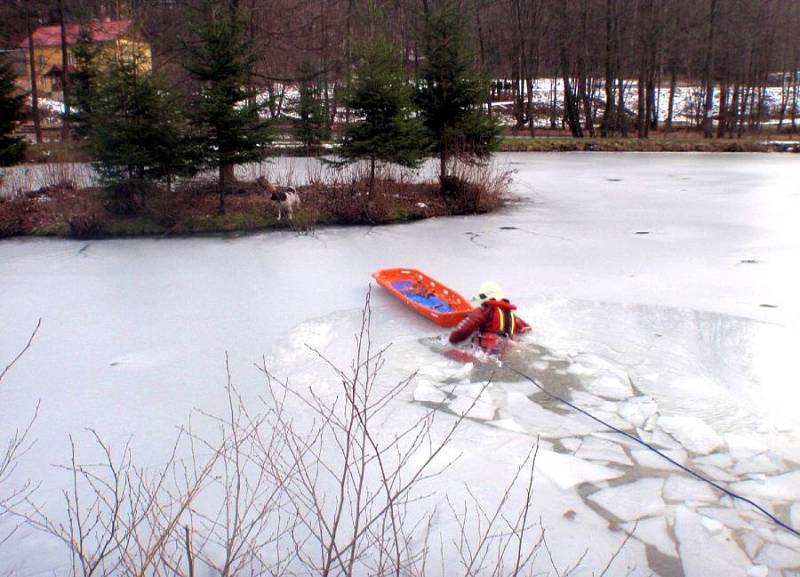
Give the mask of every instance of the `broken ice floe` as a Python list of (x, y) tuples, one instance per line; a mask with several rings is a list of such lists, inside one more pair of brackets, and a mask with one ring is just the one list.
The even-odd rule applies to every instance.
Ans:
[(645, 478), (633, 482), (601, 490), (589, 496), (589, 500), (593, 502), (616, 517), (624, 521), (633, 521), (645, 517), (664, 513), (665, 505), (662, 495), (664, 480), (659, 478)]
[(624, 473), (618, 470), (588, 462), (573, 456), (544, 450), (539, 452), (536, 463), (536, 468), (562, 489), (567, 489), (583, 483), (594, 483), (621, 477)]
[(658, 426), (677, 440), (684, 447), (692, 452), (700, 454), (708, 454), (723, 446), (725, 441), (708, 425), (701, 419), (697, 417), (684, 415), (676, 415), (674, 416), (661, 416), (658, 421)]
[(703, 517), (685, 506), (679, 505), (676, 509), (676, 518), (674, 530), (679, 546), (680, 557), (684, 572), (686, 577), (705, 577), (709, 575), (742, 575), (752, 564), (750, 560), (736, 544), (727, 529), (723, 529), (716, 534), (710, 535), (703, 523)]

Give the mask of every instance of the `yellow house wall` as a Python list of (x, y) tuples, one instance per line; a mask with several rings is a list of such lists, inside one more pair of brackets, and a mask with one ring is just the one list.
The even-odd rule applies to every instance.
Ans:
[[(103, 44), (98, 54), (98, 59), (101, 69), (113, 60), (125, 60), (137, 62), (140, 71), (145, 72), (152, 69), (152, 52), (148, 43), (133, 39), (129, 39), (122, 37), (113, 42)], [(54, 79), (45, 74), (54, 67), (60, 67), (62, 63), (61, 47), (44, 47), (34, 46), (34, 58), (38, 89), (40, 98), (48, 98), (61, 99), (61, 93), (54, 84)], [(26, 49), (25, 60), (26, 74), (18, 78), (18, 84), (21, 89), (27, 92), (31, 90), (29, 53)], [(72, 46), (67, 46), (68, 63), (74, 64)]]

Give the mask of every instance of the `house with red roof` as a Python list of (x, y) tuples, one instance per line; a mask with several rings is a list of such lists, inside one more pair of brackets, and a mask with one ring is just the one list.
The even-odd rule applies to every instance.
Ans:
[[(37, 27), (32, 33), (33, 47), (31, 51), (28, 37), (18, 44), (24, 50), (27, 75), (19, 79), (22, 90), (31, 91), (31, 81), (36, 82), (40, 97), (60, 100), (62, 96), (62, 73), (63, 67), (61, 27), (57, 24)], [(109, 61), (122, 59), (137, 63), (141, 70), (146, 71), (152, 69), (152, 55), (150, 46), (130, 19), (123, 20), (96, 20), (84, 25), (92, 41), (99, 47), (98, 60), (101, 66)], [(77, 44), (81, 28), (80, 24), (66, 24), (65, 29), (65, 42), (67, 49), (67, 73), (74, 65), (73, 47)], [(31, 52), (33, 57), (31, 64)]]

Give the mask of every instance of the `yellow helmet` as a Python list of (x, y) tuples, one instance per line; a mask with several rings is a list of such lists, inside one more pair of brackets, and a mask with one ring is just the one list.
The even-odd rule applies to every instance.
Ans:
[(488, 281), (480, 285), (477, 293), (472, 297), (473, 302), (480, 304), (487, 300), (492, 299), (501, 300), (504, 295), (502, 287), (497, 283), (493, 281)]

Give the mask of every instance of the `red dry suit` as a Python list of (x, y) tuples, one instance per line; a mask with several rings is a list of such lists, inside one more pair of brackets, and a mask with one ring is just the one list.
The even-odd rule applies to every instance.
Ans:
[(449, 341), (455, 344), (465, 340), (476, 332), (475, 342), (483, 349), (494, 353), (502, 352), (507, 344), (508, 339), (512, 339), (517, 334), (529, 331), (531, 326), (515, 314), (516, 307), (507, 300), (487, 299), (481, 307), (474, 310), (462, 321), (450, 335)]

